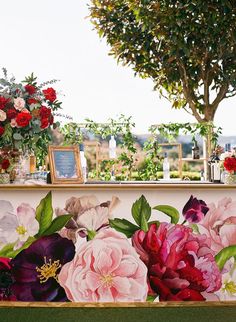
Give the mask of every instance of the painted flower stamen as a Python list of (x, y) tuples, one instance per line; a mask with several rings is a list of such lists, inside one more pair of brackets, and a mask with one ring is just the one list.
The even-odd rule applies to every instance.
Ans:
[(22, 225), (20, 225), (16, 228), (16, 232), (20, 235), (25, 235), (27, 233), (27, 229)]
[(50, 258), (48, 262), (46, 257), (44, 257), (44, 262), (45, 264), (40, 267), (36, 267), (36, 271), (40, 273), (38, 276), (39, 280), (40, 278), (40, 283), (44, 283), (47, 282), (48, 279), (52, 277), (53, 278), (57, 281), (58, 281), (58, 276), (57, 272), (61, 265), (59, 260), (57, 260), (53, 262), (52, 261)]
[(233, 295), (236, 295), (236, 283), (235, 283), (232, 281), (228, 282), (226, 282), (224, 286), (223, 290), (228, 292), (229, 293)]
[(111, 287), (113, 283), (113, 277), (110, 275), (104, 275), (103, 277), (102, 275), (100, 279), (102, 283), (105, 287)]

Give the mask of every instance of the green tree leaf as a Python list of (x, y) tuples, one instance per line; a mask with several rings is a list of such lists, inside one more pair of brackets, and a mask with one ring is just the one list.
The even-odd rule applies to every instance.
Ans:
[(128, 221), (129, 220), (116, 218), (112, 220), (110, 218), (109, 222), (110, 226), (116, 230), (120, 232), (125, 234), (128, 238), (132, 237), (135, 232), (136, 231), (140, 229), (139, 227), (135, 225)]
[(171, 223), (176, 224), (178, 223), (180, 215), (179, 214), (178, 210), (175, 208), (171, 206), (167, 205), (158, 205), (153, 208), (154, 209), (162, 212), (171, 218)]
[(235, 257), (236, 255), (236, 245), (231, 245), (233, 246), (229, 246), (221, 250), (215, 257), (216, 262), (220, 270), (222, 270), (225, 264), (231, 257)]
[(69, 214), (65, 215), (62, 215), (58, 217), (55, 218), (52, 222), (48, 229), (47, 229), (40, 235), (43, 236), (50, 235), (61, 230), (71, 218), (74, 215), (70, 215)]
[(46, 197), (41, 200), (40, 203), (36, 209), (36, 219), (39, 223), (39, 231), (37, 235), (37, 237), (42, 236), (45, 231), (49, 228), (52, 222), (53, 213), (52, 202), (52, 196), (50, 191), (46, 196)]
[(151, 214), (151, 208), (145, 197), (142, 195), (132, 206), (131, 213), (132, 211), (132, 215), (135, 221), (142, 230), (146, 232), (147, 230), (148, 232), (148, 225), (147, 223), (150, 218)]

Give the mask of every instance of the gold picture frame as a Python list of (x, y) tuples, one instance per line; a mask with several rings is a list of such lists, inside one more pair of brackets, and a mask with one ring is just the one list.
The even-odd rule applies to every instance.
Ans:
[(48, 146), (49, 164), (52, 184), (80, 184), (84, 182), (83, 177), (80, 159), (79, 150), (77, 146)]

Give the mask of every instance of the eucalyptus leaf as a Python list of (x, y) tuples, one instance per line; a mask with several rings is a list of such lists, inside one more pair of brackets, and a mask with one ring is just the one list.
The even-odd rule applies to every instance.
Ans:
[(22, 135), (19, 133), (14, 133), (13, 136), (14, 139), (18, 141), (23, 139)]

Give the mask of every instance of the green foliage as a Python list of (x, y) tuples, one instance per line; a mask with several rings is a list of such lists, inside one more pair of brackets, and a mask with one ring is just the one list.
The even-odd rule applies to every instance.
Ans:
[(144, 144), (144, 151), (146, 152), (146, 156), (144, 162), (142, 166), (138, 171), (139, 179), (142, 180), (146, 181), (151, 180), (158, 180), (158, 171), (162, 170), (162, 165), (160, 155), (160, 149), (158, 145), (158, 142), (155, 136), (151, 136)]
[[(156, 220), (152, 221), (149, 221), (151, 214), (152, 209), (150, 205), (143, 194), (139, 199), (134, 202), (131, 209), (132, 216), (137, 225), (136, 225), (125, 219), (121, 219), (117, 218), (109, 221), (110, 226), (120, 232), (124, 233), (128, 238), (132, 237), (136, 230), (141, 230), (147, 232), (151, 224), (156, 224), (158, 228), (160, 222)], [(153, 208), (154, 209), (158, 210), (168, 215), (171, 219), (171, 223), (177, 224), (179, 220), (179, 214), (178, 210), (171, 206), (165, 205), (159, 205)]]
[(72, 123), (65, 124), (61, 129), (61, 131), (64, 135), (64, 141), (66, 145), (70, 145), (79, 144), (83, 142), (84, 138), (83, 131), (82, 133), (82, 128), (77, 123), (71, 122)]
[(53, 219), (52, 197), (52, 195), (50, 191), (46, 196), (46, 197), (41, 200), (40, 203), (36, 209), (36, 219), (39, 223), (39, 230), (36, 236), (37, 238), (43, 236), (52, 234), (62, 229), (70, 219), (73, 216), (69, 214), (60, 216)]
[(15, 247), (15, 243), (12, 243), (8, 244), (0, 250), (0, 257), (2, 257), (13, 258), (23, 250), (29, 247), (36, 239), (35, 237), (29, 237), (25, 243), (24, 242), (23, 246), (15, 250), (14, 247)]
[(145, 197), (142, 195), (132, 206), (131, 213), (132, 211), (132, 216), (138, 225), (143, 231), (147, 231), (148, 229), (148, 220), (150, 219), (151, 213), (151, 208)]
[(179, 214), (178, 210), (175, 208), (171, 206), (167, 205), (158, 205), (152, 208), (154, 209), (164, 213), (165, 214), (171, 218), (171, 223), (176, 224), (178, 223), (180, 215)]
[(222, 270), (223, 269), (225, 264), (231, 257), (235, 257), (236, 255), (236, 245), (231, 245), (233, 246), (229, 246), (221, 250), (215, 257), (216, 262), (220, 270)]
[(198, 135), (203, 138), (209, 136), (214, 147), (215, 145), (216, 147), (218, 140), (219, 136), (222, 132), (222, 128), (221, 127), (217, 127), (211, 122), (207, 122), (203, 123), (170, 123), (166, 124), (152, 125), (149, 130), (155, 137), (159, 135), (164, 138), (169, 142), (176, 141), (177, 138), (181, 133), (185, 135), (192, 135), (192, 141), (194, 141), (196, 136)]
[(50, 191), (46, 196), (46, 197), (41, 200), (40, 203), (36, 209), (36, 219), (39, 223), (39, 229), (38, 236), (42, 236), (45, 231), (50, 227), (52, 220), (53, 215), (52, 200), (52, 195)]
[(219, 104), (224, 98), (236, 95), (236, 79), (235, 75), (236, 65), (236, 2), (231, 0), (212, 0), (208, 1), (202, 0), (186, 1), (164, 0), (91, 0), (90, 9), (90, 18), (98, 32), (100, 37), (104, 37), (111, 48), (110, 54), (116, 58), (118, 62), (132, 67), (135, 73), (144, 78), (151, 78), (154, 83), (154, 88), (159, 90), (160, 94), (168, 98), (172, 103), (173, 108), (183, 108), (194, 116), (199, 123), (213, 120)]
[(50, 225), (46, 230), (41, 233), (41, 235), (46, 236), (46, 235), (50, 235), (56, 232), (61, 230), (67, 223), (71, 218), (74, 215), (70, 215), (68, 214), (66, 215), (62, 215), (58, 217), (57, 217), (53, 220), (52, 220)]
[(140, 227), (135, 225), (128, 221), (129, 220), (116, 218), (113, 220), (109, 219), (109, 225), (113, 228), (120, 232), (125, 234), (128, 238), (131, 238), (135, 232), (136, 231), (140, 229)]

